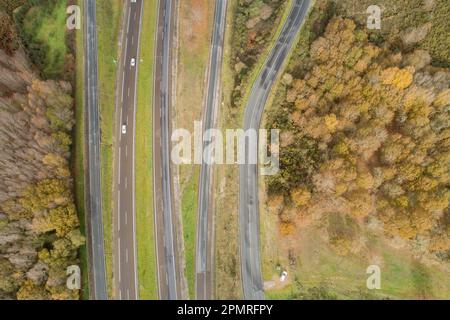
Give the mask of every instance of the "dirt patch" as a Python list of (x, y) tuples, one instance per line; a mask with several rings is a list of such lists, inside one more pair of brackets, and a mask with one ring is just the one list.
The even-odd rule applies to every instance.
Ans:
[(209, 33), (208, 29), (210, 16), (209, 15), (209, 7), (212, 7), (207, 1), (201, 0), (184, 0), (180, 2), (180, 35), (184, 40), (189, 42), (189, 46), (186, 46), (186, 50), (190, 52), (195, 52), (200, 47), (204, 45), (204, 35)]

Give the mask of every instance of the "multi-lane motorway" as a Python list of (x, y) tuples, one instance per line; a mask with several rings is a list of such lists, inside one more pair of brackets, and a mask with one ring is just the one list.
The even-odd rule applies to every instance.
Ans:
[[(255, 300), (264, 298), (264, 292), (261, 268), (259, 234), (258, 165), (250, 164), (242, 164), (240, 168), (240, 197), (239, 212), (240, 234), (240, 249), (242, 282), (245, 299)], [(244, 130), (258, 130), (260, 125), (262, 113), (271, 89), (297, 35), (305, 18), (310, 6), (310, 0), (295, 0), (292, 8), (277, 41), (253, 86), (244, 115)], [(245, 149), (246, 159), (250, 159), (250, 153), (257, 155), (257, 146), (251, 146), (247, 144)]]
[(213, 230), (214, 232), (212, 205), (213, 198), (211, 193), (212, 191), (212, 161), (211, 148), (207, 148), (208, 144), (211, 143), (211, 136), (208, 136), (208, 130), (214, 128), (217, 113), (220, 101), (220, 72), (222, 61), (224, 36), (225, 30), (226, 20), (227, 0), (216, 0), (215, 15), (208, 78), (208, 82), (203, 120), (204, 142), (203, 150), (210, 151), (205, 156), (202, 163), (199, 185), (198, 210), (197, 238), (196, 255), (196, 298), (200, 300), (207, 300), (213, 298), (213, 288), (214, 242)]
[(108, 298), (106, 280), (102, 213), (102, 201), (100, 169), (100, 145), (101, 141), (99, 121), (98, 96), (97, 44), (96, 23), (96, 7), (95, 0), (85, 0), (84, 4), (85, 8), (85, 51), (84, 55), (85, 67), (85, 97), (87, 129), (87, 156), (88, 160), (87, 175), (87, 187), (86, 198), (89, 215), (88, 224), (88, 248), (90, 260), (90, 268), (91, 298), (97, 300), (105, 300)]
[(140, 35), (143, 4), (143, 0), (138, 0), (134, 2), (128, 1), (125, 6), (125, 17), (122, 38), (122, 53), (118, 68), (118, 91), (115, 138), (115, 145), (114, 178), (115, 182), (113, 190), (115, 203), (114, 208), (114, 228), (113, 233), (114, 245), (114, 293), (115, 299), (126, 300), (135, 300), (139, 299), (136, 249), (135, 188), (135, 126), (137, 78), (139, 62), (139, 51)]
[[(118, 69), (118, 87), (115, 141), (114, 188), (114, 295), (116, 299), (139, 299), (136, 256), (135, 189), (135, 127), (137, 76), (139, 64), (139, 49), (142, 18), (143, 0), (129, 1), (125, 6), (125, 19), (122, 37), (122, 53)], [(175, 7), (172, 0), (159, 1), (158, 32), (155, 56), (153, 134), (155, 228), (159, 299), (182, 299), (181, 288), (183, 273), (178, 257), (179, 238), (173, 201), (173, 187), (170, 157), (172, 70), (172, 27)], [(101, 201), (100, 162), (100, 137), (97, 83), (97, 55), (95, 1), (85, 0), (85, 68), (88, 157), (88, 181), (87, 204), (89, 208), (89, 249), (92, 287), (91, 293), (93, 299), (108, 299), (107, 294)], [(240, 247), (242, 280), (245, 299), (264, 299), (261, 269), (259, 239), (258, 166), (251, 164), (240, 165)], [(277, 41), (253, 86), (244, 115), (244, 130), (258, 129), (268, 95), (309, 10), (311, 0), (294, 0), (294, 4)], [(202, 165), (200, 181), (196, 262), (196, 299), (211, 299), (213, 294), (213, 262), (212, 183), (212, 167), (206, 158)], [(222, 57), (227, 0), (217, 0), (204, 113), (205, 140), (209, 141), (206, 130), (214, 127), (220, 95), (220, 69)], [(250, 147), (246, 144), (246, 158), (250, 159), (250, 152), (257, 152), (257, 146)]]
[(171, 78), (172, 74), (171, 62), (172, 54), (172, 27), (175, 8), (172, 0), (159, 1), (158, 32), (155, 60), (154, 95), (154, 111), (153, 115), (154, 123), (153, 143), (154, 183), (155, 229), (159, 298), (173, 300), (181, 298), (181, 288), (182, 270), (179, 262), (177, 246), (179, 234), (177, 230), (173, 198), (173, 185), (171, 171), (170, 149), (171, 137), (171, 119), (170, 115), (172, 84)]

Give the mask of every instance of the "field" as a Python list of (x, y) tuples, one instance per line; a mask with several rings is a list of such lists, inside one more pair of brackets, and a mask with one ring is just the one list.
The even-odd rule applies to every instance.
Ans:
[(16, 16), (16, 20), (18, 20), (19, 32), (26, 46), (26, 48), (33, 62), (41, 71), (45, 78), (59, 79), (63, 75), (65, 68), (67, 48), (66, 43), (66, 1), (30, 1), (20, 8)]
[(138, 90), (136, 122), (136, 143), (138, 147), (136, 151), (136, 209), (138, 272), (140, 298), (144, 300), (153, 299), (157, 299), (157, 280), (154, 229), (152, 159), (152, 110), (153, 86), (154, 41), (151, 40), (155, 37), (157, 14), (157, 0), (144, 1), (144, 7), (142, 20), (143, 24), (141, 32), (140, 59), (138, 79)]
[[(405, 250), (393, 248), (386, 243), (382, 236), (372, 235), (368, 237), (369, 241), (370, 252), (343, 257), (336, 254), (329, 246), (328, 242), (323, 239), (324, 229), (312, 227), (301, 228), (301, 234), (294, 239), (299, 244), (294, 251), (299, 252), (294, 265), (287, 259), (286, 242), (275, 242), (264, 254), (266, 260), (264, 278), (274, 282), (275, 287), (267, 292), (267, 299), (316, 299), (320, 298), (347, 299), (447, 299), (450, 295), (450, 287), (448, 283), (448, 273), (436, 266), (427, 266), (415, 259)], [(369, 275), (365, 272), (370, 265), (379, 265), (381, 272), (381, 290), (369, 290), (366, 286), (366, 282)], [(289, 274), (287, 282), (283, 284), (279, 282), (279, 272), (276, 266), (287, 266)], [(277, 229), (273, 230), (277, 234)], [(291, 237), (290, 241), (295, 241)]]
[(99, 88), (99, 102), (101, 126), (101, 172), (103, 211), (104, 235), (107, 276), (108, 291), (111, 296), (112, 292), (112, 203), (113, 148), (113, 136), (115, 105), (115, 91), (118, 49), (118, 38), (123, 2), (118, 0), (96, 2), (97, 12), (98, 54)]
[[(175, 109), (176, 127), (186, 129), (193, 133), (194, 121), (201, 121), (203, 108), (205, 76), (208, 63), (211, 35), (211, 25), (214, 14), (214, 2), (197, 0), (180, 1), (179, 20), (179, 37), (178, 62), (177, 95)], [(178, 169), (180, 189), (179, 188), (181, 202), (180, 206), (182, 211), (183, 233), (185, 252), (185, 273), (187, 278), (190, 299), (195, 297), (195, 260), (198, 186), (199, 165), (180, 165)]]

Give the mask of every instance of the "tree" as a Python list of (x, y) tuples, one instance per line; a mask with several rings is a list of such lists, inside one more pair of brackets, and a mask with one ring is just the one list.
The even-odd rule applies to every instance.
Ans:
[[(1, 98), (0, 109), (0, 178), (1, 182), (0, 187), (0, 296), (5, 298), (38, 299), (77, 298), (78, 292), (68, 292), (65, 287), (66, 267), (77, 262), (78, 248), (84, 241), (79, 229), (79, 223), (74, 203), (72, 180), (69, 163), (72, 128), (74, 123), (73, 104), (70, 84), (62, 81), (42, 81), (34, 72), (20, 47), (13, 57), (8, 57), (4, 52), (0, 52), (0, 63), (2, 70), (0, 77)], [(0, 35), (8, 34), (10, 25), (4, 25), (4, 15), (0, 13)]]
[(310, 191), (306, 188), (304, 187), (303, 187), (295, 189), (291, 194), (291, 197), (295, 205), (299, 207), (309, 204), (308, 203), (311, 198), (311, 194)]
[(73, 230), (79, 226), (79, 224), (74, 205), (70, 204), (69, 206), (64, 206), (55, 208), (49, 210), (49, 216), (52, 227), (56, 230), (56, 234), (61, 237), (66, 235)]
[(17, 299), (20, 300), (49, 300), (50, 296), (46, 290), (41, 286), (36, 285), (32, 280), (26, 280), (22, 286), (20, 288), (17, 293)]

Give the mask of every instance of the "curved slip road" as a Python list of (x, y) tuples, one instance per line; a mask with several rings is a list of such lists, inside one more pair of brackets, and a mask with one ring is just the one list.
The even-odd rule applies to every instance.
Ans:
[[(259, 210), (258, 187), (258, 164), (242, 164), (240, 168), (240, 201), (239, 208), (241, 269), (244, 298), (250, 300), (259, 300), (264, 299), (264, 292), (261, 268), (259, 234)], [(259, 130), (262, 114), (271, 89), (282, 66), (302, 25), (310, 6), (310, 0), (295, 0), (292, 8), (279, 37), (253, 86), (247, 105), (244, 117), (244, 130)], [(246, 159), (251, 159), (251, 155), (257, 155), (257, 145), (250, 146), (247, 142), (245, 148)]]
[(91, 293), (91, 298), (95, 300), (108, 300), (106, 277), (102, 213), (101, 179), (100, 154), (100, 147), (101, 139), (99, 123), (98, 96), (97, 33), (96, 35), (96, 7), (95, 0), (85, 0), (84, 4), (85, 12), (85, 96), (87, 123), (87, 142), (88, 148), (87, 153), (88, 163), (87, 174), (88, 178), (87, 189), (87, 205), (89, 214), (87, 223), (88, 227), (89, 251), (89, 258)]
[(159, 298), (173, 300), (181, 298), (180, 289), (181, 271), (177, 257), (177, 243), (179, 235), (176, 231), (173, 204), (172, 182), (170, 157), (171, 153), (170, 147), (171, 143), (170, 139), (171, 123), (170, 113), (172, 85), (171, 80), (172, 71), (171, 66), (172, 23), (175, 8), (172, 0), (159, 0), (158, 33), (155, 59), (154, 100), (154, 112), (153, 116), (154, 122), (153, 146), (154, 168), (153, 173), (154, 183), (155, 229)]
[(212, 161), (211, 149), (206, 147), (210, 144), (211, 137), (208, 135), (207, 130), (214, 128), (217, 113), (220, 100), (220, 71), (222, 62), (223, 48), (226, 20), (227, 0), (216, 0), (215, 14), (209, 70), (207, 95), (205, 103), (203, 127), (205, 142), (202, 149), (211, 151), (206, 156), (207, 159), (203, 159), (199, 184), (198, 211), (197, 236), (196, 257), (196, 298), (200, 300), (213, 299), (213, 276), (214, 254), (213, 238), (214, 230), (212, 204)]
[[(136, 0), (136, 2), (127, 1), (125, 5), (125, 16), (122, 40), (122, 49), (121, 59), (118, 69), (118, 94), (116, 124), (114, 173), (115, 183), (113, 190), (115, 202), (114, 210), (114, 295), (117, 300), (139, 300), (139, 292), (137, 270), (135, 208), (135, 129), (137, 78), (139, 62), (139, 50), (141, 23), (143, 6), (143, 0)], [(135, 59), (135, 66), (130, 62)]]

